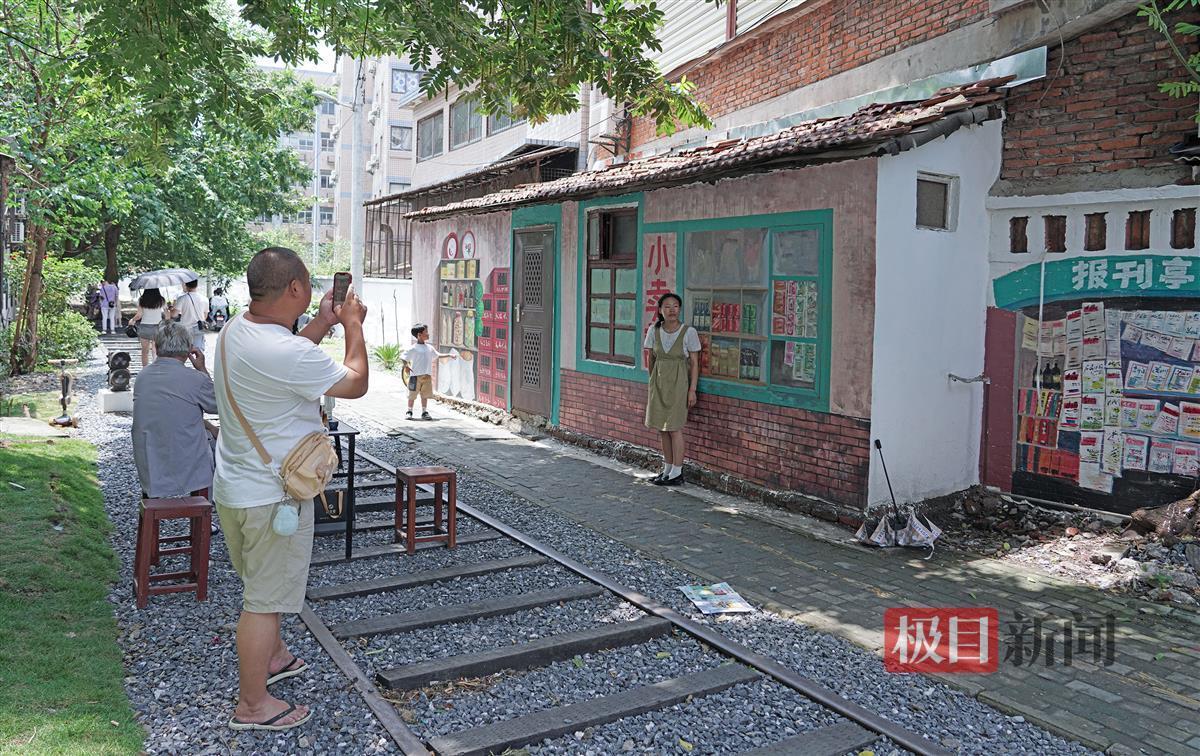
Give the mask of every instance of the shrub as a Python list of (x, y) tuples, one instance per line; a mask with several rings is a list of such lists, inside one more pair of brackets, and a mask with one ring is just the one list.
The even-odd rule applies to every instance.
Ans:
[(383, 344), (374, 348), (372, 354), (385, 370), (392, 371), (398, 366), (402, 354), (401, 347), (396, 344)]

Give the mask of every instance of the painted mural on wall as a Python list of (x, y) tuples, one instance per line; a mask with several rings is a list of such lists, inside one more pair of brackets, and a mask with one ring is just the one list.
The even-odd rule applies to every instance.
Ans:
[(478, 339), (482, 331), (482, 288), (474, 236), (467, 230), (460, 239), (455, 233), (448, 234), (443, 241), (443, 255), (438, 267), (438, 344), (441, 351), (451, 351), (452, 359), (442, 361), (438, 369), (436, 390), (440, 394), (474, 402), (476, 381), (475, 375), (478, 358)]
[(477, 397), (478, 401), (503, 409), (507, 409), (508, 367), (508, 319), (510, 288), (510, 268), (493, 268), (488, 275), (486, 289), (483, 295), (482, 328), (478, 343)]
[[(643, 262), (642, 279), (644, 287), (643, 323), (648, 327), (655, 322), (659, 298), (664, 294), (676, 291), (677, 273), (677, 242), (675, 233), (646, 234), (643, 241)], [(644, 364), (644, 354), (642, 358)]]

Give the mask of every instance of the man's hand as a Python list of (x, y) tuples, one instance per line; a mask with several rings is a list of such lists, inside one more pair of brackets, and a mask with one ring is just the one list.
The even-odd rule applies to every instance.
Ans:
[(334, 312), (333, 301), (333, 293), (331, 288), (325, 292), (320, 301), (318, 313), (314, 320), (318, 321), (323, 329), (323, 333), (327, 333), (331, 328), (339, 322), (338, 318)]
[[(352, 323), (360, 325), (364, 322), (367, 312), (367, 308), (357, 296), (352, 284), (348, 289), (345, 301), (333, 310), (337, 321), (341, 323), (344, 327)], [(332, 303), (332, 292), (328, 292), (331, 301)]]
[(203, 352), (193, 347), (189, 352), (188, 358), (194, 368), (201, 372), (207, 373), (205, 359)]

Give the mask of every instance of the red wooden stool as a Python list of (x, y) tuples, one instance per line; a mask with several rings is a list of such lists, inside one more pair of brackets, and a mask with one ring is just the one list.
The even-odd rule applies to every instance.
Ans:
[[(396, 469), (396, 485), (394, 542), (399, 542), (403, 531), (408, 555), (414, 554), (417, 542), (446, 542), (449, 548), (456, 547), (456, 472), (453, 468), (435, 467), (401, 467)], [(416, 520), (417, 484), (434, 484), (434, 518), (431, 525), (418, 526)], [(442, 530), (442, 504), (443, 484), (447, 487), (446, 503), (447, 507), (446, 530)], [(425, 531), (432, 530), (432, 535), (417, 536), (417, 530)]]
[[(169, 555), (186, 553), (190, 552), (190, 546), (162, 549), (162, 545), (178, 543), (190, 544), (191, 535), (160, 538), (158, 527), (158, 523), (156, 519), (154, 523), (153, 546), (153, 554), (150, 562), (151, 566), (159, 566), (160, 558), (163, 554)], [(190, 493), (190, 497), (201, 497), (208, 500), (209, 488), (202, 488)], [(143, 502), (149, 498), (143, 492)]]
[[(134, 568), (134, 592), (138, 609), (147, 606), (149, 596), (174, 592), (195, 591), (198, 601), (206, 601), (211, 519), (211, 504), (203, 497), (194, 496), (174, 499), (143, 499), (141, 503)], [(184, 571), (154, 575), (150, 575), (150, 566), (157, 556), (190, 553), (190, 567)], [(172, 519), (190, 519), (189, 536), (159, 539), (159, 522)], [(187, 546), (161, 549), (160, 542), (177, 542), (186, 538)], [(151, 585), (156, 582), (181, 579), (188, 582), (167, 585)]]

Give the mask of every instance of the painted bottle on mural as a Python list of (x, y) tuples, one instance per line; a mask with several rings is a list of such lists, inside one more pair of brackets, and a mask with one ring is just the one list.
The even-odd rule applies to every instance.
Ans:
[(1043, 389), (1054, 390), (1052, 369), (1050, 363), (1047, 361), (1041, 373), (1041, 385)]
[(450, 288), (448, 283), (442, 283), (441, 300), (441, 304), (444, 306), (450, 306)]
[(452, 334), (452, 338), (454, 346), (463, 346), (463, 342), (464, 326), (462, 312), (456, 312), (453, 319)]
[(464, 347), (468, 349), (473, 349), (475, 345), (475, 325), (476, 315), (474, 310), (468, 310), (464, 319), (463, 330), (463, 339)]
[(1051, 388), (1055, 390), (1062, 390), (1062, 371), (1060, 368), (1057, 359), (1053, 364), (1051, 372)]

